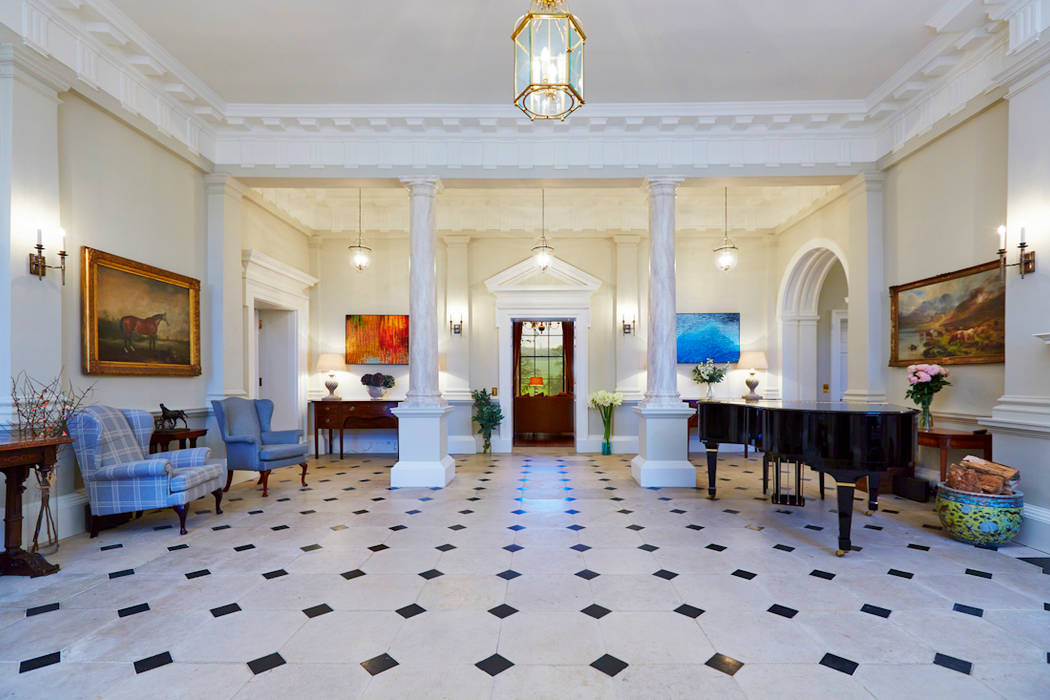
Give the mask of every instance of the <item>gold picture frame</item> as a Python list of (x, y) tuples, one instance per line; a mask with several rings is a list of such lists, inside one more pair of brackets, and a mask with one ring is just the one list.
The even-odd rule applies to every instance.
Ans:
[(201, 376), (200, 321), (200, 281), (192, 278), (84, 246), (81, 250), (81, 304), (82, 362), (84, 374), (92, 375), (173, 376)]
[(901, 367), (922, 363), (936, 363), (942, 365), (992, 364), (1005, 362), (1005, 285), (1001, 278), (1000, 262), (993, 261), (909, 283), (890, 287), (891, 345), (889, 366)]

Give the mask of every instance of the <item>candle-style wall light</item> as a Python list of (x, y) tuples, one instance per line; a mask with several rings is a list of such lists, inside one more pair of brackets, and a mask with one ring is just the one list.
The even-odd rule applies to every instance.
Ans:
[(42, 229), (37, 229), (37, 242), (35, 246), (36, 252), (29, 252), (29, 273), (38, 277), (41, 281), (46, 275), (48, 269), (54, 269), (61, 270), (61, 280), (63, 287), (65, 283), (66, 259), (65, 241), (66, 235), (64, 229), (59, 229), (61, 240), (61, 248), (57, 255), (60, 257), (60, 265), (54, 266), (49, 266), (44, 253), (45, 249), (43, 243), (43, 233)]
[(999, 238), (999, 248), (998, 253), (1000, 261), (1001, 279), (1005, 281), (1006, 267), (1018, 267), (1022, 279), (1028, 274), (1034, 273), (1036, 269), (1035, 260), (1035, 251), (1028, 251), (1025, 226), (1020, 228), (1020, 241), (1018, 245), (1019, 258), (1017, 263), (1007, 264), (1007, 229), (1005, 225), (1000, 225), (997, 231)]

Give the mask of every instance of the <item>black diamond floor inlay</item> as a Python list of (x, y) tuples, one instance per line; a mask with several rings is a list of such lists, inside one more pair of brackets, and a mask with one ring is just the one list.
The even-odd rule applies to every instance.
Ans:
[(695, 619), (706, 611), (702, 609), (688, 604), (682, 604), (673, 611), (687, 617)]
[(396, 610), (395, 612), (404, 618), (407, 619), (426, 612), (425, 608), (417, 604), (413, 603)]
[(237, 603), (232, 603), (214, 608), (210, 610), (211, 614), (215, 617), (219, 617), (240, 611), (242, 610)]
[(731, 573), (734, 576), (747, 580), (751, 580), (755, 578), (758, 574), (752, 572), (740, 569), (738, 569)]
[(614, 677), (628, 667), (628, 663), (608, 654), (606, 654), (601, 657), (590, 664), (591, 667), (596, 669), (609, 676)]
[(287, 575), (288, 572), (283, 569), (279, 569), (273, 571), (267, 572), (262, 574), (263, 577), (268, 580), (276, 578)]
[(360, 663), (370, 675), (374, 676), (395, 667), (399, 665), (397, 661), (388, 654), (385, 653)]
[(579, 552), (586, 552), (592, 548), (584, 544), (580, 543), (572, 546), (569, 548)]
[(613, 611), (600, 605), (596, 604), (592, 604), (579, 611), (585, 614), (596, 619), (600, 619)]
[(431, 580), (444, 575), (441, 571), (435, 569), (431, 569), (420, 573), (418, 575), (427, 580)]
[(716, 653), (704, 663), (706, 665), (730, 676), (732, 676), (744, 665), (744, 663), (726, 655), (720, 653)]
[(363, 571), (359, 569), (355, 569), (355, 570), (344, 572), (340, 575), (346, 580), (350, 580), (367, 575)]
[(767, 609), (768, 612), (790, 619), (797, 615), (799, 611), (789, 607), (778, 604), (774, 604)]
[(860, 611), (866, 613), (887, 619), (891, 614), (892, 610), (870, 604), (865, 604), (861, 607)]
[(509, 581), (522, 575), (518, 572), (510, 569), (504, 571), (497, 574), (496, 575), (508, 581)]
[(249, 661), (247, 665), (253, 674), (257, 675), (273, 669), (285, 664), (285, 659), (277, 652)]
[(586, 580), (591, 580), (598, 577), (601, 574), (588, 569), (584, 569), (580, 571), (575, 573), (575, 575)]
[(818, 569), (815, 569), (808, 575), (826, 580), (831, 580), (835, 578), (836, 574)]
[(29, 617), (61, 609), (60, 608), (60, 603), (56, 602), (26, 609), (25, 617)]
[(455, 545), (447, 544), (443, 544), (434, 548), (442, 552), (447, 552), (456, 549)]
[(983, 617), (984, 612), (983, 609), (958, 603), (955, 603), (953, 607), (953, 611), (967, 614), (978, 617)]
[(118, 617), (122, 618), (150, 610), (148, 603), (142, 603), (135, 605), (126, 607), (118, 610)]
[(972, 669), (973, 664), (971, 662), (944, 654), (936, 653), (933, 662), (935, 664), (964, 674), (969, 675)]
[(135, 661), (133, 664), (136, 673), (139, 674), (155, 669), (159, 667), (173, 663), (173, 659), (170, 653), (166, 651), (159, 654)]
[(313, 618), (332, 612), (333, 610), (328, 604), (321, 604), (301, 610), (309, 618)]
[(24, 673), (61, 662), (61, 653), (57, 651), (30, 659), (21, 661), (19, 667), (19, 673)]
[(512, 615), (518, 612), (516, 608), (504, 603), (489, 609), (488, 612), (498, 618), (503, 619)]
[(887, 571), (887, 574), (901, 578), (910, 579), (915, 575), (911, 572), (904, 571), (896, 569), (891, 569)]
[(707, 549), (719, 552), (723, 551), (727, 548), (722, 545), (712, 543), (706, 546), (706, 550)]
[(987, 579), (993, 578), (993, 574), (988, 572), (983, 571), (970, 568), (965, 569), (966, 574), (977, 577)]
[(855, 672), (859, 664), (848, 659), (830, 653), (826, 653), (819, 663), (824, 666), (846, 674), (851, 675)]
[(491, 676), (495, 676), (512, 667), (514, 664), (504, 657), (498, 654), (495, 654), (483, 660), (476, 663), (475, 666), (486, 673)]

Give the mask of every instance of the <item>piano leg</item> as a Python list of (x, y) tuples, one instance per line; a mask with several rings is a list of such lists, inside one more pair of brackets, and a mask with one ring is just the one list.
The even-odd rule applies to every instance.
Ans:
[(877, 473), (873, 473), (867, 475), (868, 497), (868, 509), (865, 515), (871, 515), (878, 510), (878, 498), (882, 475)]
[(716, 496), (717, 462), (718, 456), (718, 442), (705, 441), (708, 476), (708, 498), (714, 500)]
[(838, 549), (835, 555), (841, 557), (851, 550), (851, 541), (850, 537), (853, 511), (854, 483), (836, 481), (838, 509), (839, 530)]
[(825, 499), (825, 476), (823, 472), (819, 472), (819, 489), (820, 499), (823, 500)]
[(763, 453), (763, 477), (762, 481), (763, 495), (767, 495), (769, 484), (769, 464), (770, 460), (768, 454)]

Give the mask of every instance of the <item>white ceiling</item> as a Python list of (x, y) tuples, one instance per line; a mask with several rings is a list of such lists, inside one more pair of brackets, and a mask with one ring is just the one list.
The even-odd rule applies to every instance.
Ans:
[[(539, 233), (541, 226), (541, 191), (545, 202), (547, 230), (558, 236), (608, 235), (612, 232), (646, 234), (649, 225), (646, 193), (641, 186), (595, 187), (565, 186), (545, 190), (517, 187), (503, 189), (491, 186), (482, 188), (456, 187), (440, 191), (436, 215), (439, 232), (491, 236)], [(835, 185), (745, 185), (732, 183), (729, 190), (728, 222), (733, 235), (768, 234), (839, 187)], [(357, 232), (359, 189), (339, 187), (256, 187), (255, 193), (317, 234)], [(722, 232), (724, 211), (723, 188), (714, 186), (680, 187), (677, 204), (677, 230), (684, 233), (717, 235)], [(409, 227), (408, 194), (400, 188), (361, 189), (361, 226), (366, 233), (405, 233)]]
[[(511, 29), (529, 3), (525, 0), (205, 0), (111, 0), (118, 7), (228, 102), (267, 103), (429, 104), (504, 103), (511, 101)], [(740, 100), (849, 99), (865, 97), (931, 41), (935, 32), (924, 25), (945, 0), (570, 0), (588, 35), (586, 91), (590, 103), (659, 102), (699, 102)]]

